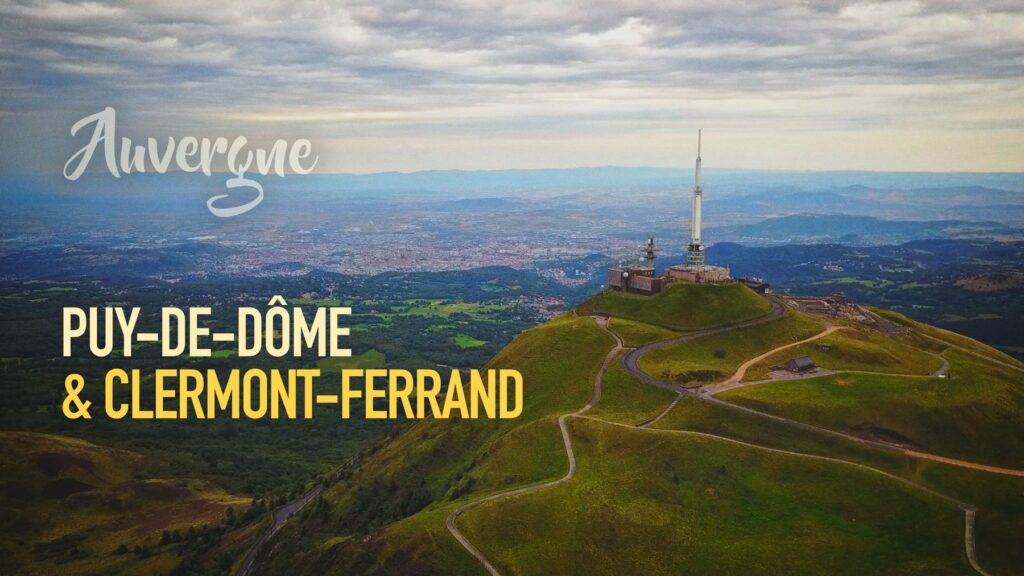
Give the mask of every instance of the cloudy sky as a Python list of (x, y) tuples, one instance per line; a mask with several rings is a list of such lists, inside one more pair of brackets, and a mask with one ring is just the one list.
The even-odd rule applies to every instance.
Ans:
[(858, 3), (757, 1), (671, 2), (427, 2), (378, 0), (366, 4), (295, 0), (214, 3), (196, 0), (147, 0), (112, 2), (0, 0), (0, 171), (30, 170), (59, 171), (69, 151), (81, 146), (67, 131), (75, 120), (109, 105), (118, 109), (118, 130), (128, 136), (246, 136), (253, 140), (310, 138), (320, 157), (319, 172), (615, 165), (690, 166), (694, 153), (694, 131), (705, 129), (705, 165), (735, 168), (1024, 171), (1024, 4), (1018, 0)]

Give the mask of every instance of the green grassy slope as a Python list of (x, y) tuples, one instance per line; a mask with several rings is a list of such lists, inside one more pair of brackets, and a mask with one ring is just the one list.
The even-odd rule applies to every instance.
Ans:
[[(415, 423), (371, 456), (355, 474), (329, 489), (324, 496), (331, 511), (305, 524), (306, 534), (284, 531), (282, 548), (309, 558), (309, 548), (320, 549), (336, 560), (330, 566), (362, 566), (361, 562), (370, 562), (382, 573), (449, 573), (449, 544), (459, 545), (452, 540), (436, 554), (423, 548), (433, 549), (431, 532), (444, 524), (427, 524), (420, 521), (453, 500), (562, 476), (566, 468), (565, 452), (556, 420), (557, 415), (580, 408), (590, 400), (597, 371), (615, 341), (589, 318), (566, 315), (523, 333), (487, 364), (492, 367), (514, 367), (522, 372), (524, 381), (524, 408), (522, 416), (512, 421), (472, 420), (429, 420)], [(382, 549), (373, 555), (360, 543), (366, 532), (375, 534)], [(278, 566), (271, 561), (266, 566), (266, 574), (295, 569), (291, 562)], [(303, 573), (318, 574), (322, 564), (314, 558)]]
[(682, 384), (693, 382), (718, 380), (730, 376), (745, 361), (779, 346), (804, 339), (821, 332), (824, 328), (822, 323), (814, 317), (791, 310), (774, 321), (681, 342), (653, 350), (640, 359), (640, 368), (647, 373), (671, 382)]
[(912, 328), (917, 332), (923, 335), (989, 358), (1024, 369), (1024, 363), (1005, 353), (971, 338), (944, 329), (914, 321), (899, 313), (890, 310), (872, 309), (876, 313), (886, 319)]
[[(162, 530), (180, 530), (221, 522), (229, 506), (239, 513), (247, 508), (251, 500), (233, 496), (203, 481), (163, 479), (163, 465), (138, 453), (106, 447), (66, 436), (20, 432), (0, 432), (0, 486), (0, 509), (4, 510), (0, 522), (0, 554), (5, 574), (56, 574), (167, 573), (180, 562), (176, 546), (159, 546)], [(145, 557), (132, 553), (114, 553), (123, 543), (130, 549), (143, 544), (153, 552)]]
[(820, 339), (781, 351), (757, 363), (748, 370), (744, 379), (749, 382), (767, 378), (771, 366), (783, 364), (788, 359), (801, 356), (810, 356), (819, 367), (835, 370), (854, 370), (917, 375), (931, 375), (942, 366), (942, 360), (936, 356), (920, 349), (910, 343), (908, 338), (887, 336), (879, 331), (850, 327), (835, 332)]
[(993, 575), (1024, 574), (1024, 550), (1017, 543), (1018, 535), (1024, 532), (1024, 478), (998, 475), (912, 458), (893, 452), (877, 450), (852, 441), (830, 435), (812, 434), (781, 423), (727, 407), (684, 397), (668, 415), (657, 423), (655, 427), (668, 430), (690, 430), (709, 433), (776, 448), (823, 456), (828, 456), (859, 463), (897, 475), (978, 507), (977, 526), (977, 547), (983, 566)]
[(660, 293), (651, 297), (614, 291), (605, 291), (593, 297), (579, 307), (580, 314), (601, 314), (638, 321), (673, 330), (690, 330), (747, 319), (767, 313), (771, 305), (741, 283), (717, 285), (671, 283)]
[(657, 416), (676, 398), (676, 394), (665, 389), (651, 385), (635, 378), (624, 370), (620, 362), (622, 355), (621, 353), (608, 368), (604, 374), (602, 398), (599, 403), (590, 410), (589, 414), (607, 420), (633, 425), (645, 422)]
[(609, 321), (609, 328), (620, 336), (623, 340), (625, 345), (631, 347), (637, 347), (650, 342), (670, 338), (681, 333), (669, 329), (637, 321), (616, 317), (611, 317)]
[[(384, 448), (374, 459), (374, 465), (360, 472), (369, 478), (386, 479), (390, 482), (402, 482), (411, 475), (425, 483), (431, 501), (445, 497), (452, 490), (472, 492), (497, 489), (526, 480), (539, 479), (557, 474), (558, 468), (548, 464), (562, 461), (560, 437), (552, 420), (557, 415), (585, 404), (592, 393), (592, 381), (604, 357), (614, 344), (614, 340), (598, 328), (590, 318), (569, 316), (540, 326), (524, 333), (488, 363), (489, 367), (515, 367), (522, 372), (524, 383), (524, 408), (521, 417), (511, 421), (454, 419), (447, 421), (433, 420), (416, 423), (401, 437)], [(349, 490), (340, 490), (328, 494), (343, 506), (353, 497)], [(487, 461), (504, 458), (516, 464), (505, 471), (496, 470)], [(535, 441), (510, 441), (504, 437), (515, 434), (536, 436)], [(487, 470), (487, 474), (480, 474), (479, 469)]]
[(978, 462), (1024, 469), (1024, 383), (1019, 372), (991, 363), (955, 349), (946, 353), (951, 363), (949, 378), (914, 378), (865, 374), (841, 374), (811, 379), (774, 382), (726, 391), (718, 396), (724, 400), (757, 407), (767, 411), (834, 429), (912, 444), (922, 450)]
[(962, 516), (955, 506), (868, 472), (837, 464), (769, 452), (714, 439), (622, 428), (585, 420), (573, 420), (580, 472), (575, 480), (547, 491), (483, 505), (466, 513), (461, 523), (498, 567), (508, 574), (830, 574), (905, 573), (962, 574), (967, 570), (962, 553)]

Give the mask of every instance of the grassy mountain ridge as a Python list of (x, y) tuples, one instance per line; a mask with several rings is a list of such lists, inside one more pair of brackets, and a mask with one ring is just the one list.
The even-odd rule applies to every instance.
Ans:
[[(1024, 480), (911, 459), (895, 453), (805, 431), (686, 397), (651, 431), (631, 427), (666, 410), (676, 395), (639, 380), (622, 369), (617, 357), (604, 373), (602, 399), (586, 418), (567, 419), (578, 465), (576, 477), (551, 488), (491, 501), (468, 510), (456, 520), (460, 529), (504, 574), (620, 573), (638, 570), (651, 573), (847, 573), (962, 574), (971, 572), (963, 553), (963, 515), (952, 502), (885, 476), (882, 471), (979, 506), (978, 532), (985, 535), (983, 564), (994, 575), (1014, 573), (1024, 567), (1024, 559), (1007, 539), (1024, 524)], [(690, 330), (762, 317), (768, 306), (752, 306), (742, 285), (717, 286), (676, 285), (661, 299), (613, 293), (599, 294), (572, 313), (523, 333), (488, 364), (518, 368), (524, 373), (526, 408), (522, 418), (511, 422), (429, 421), (415, 423), (367, 458), (353, 474), (336, 482), (318, 503), (280, 533), (273, 554), (258, 566), (261, 574), (300, 569), (301, 573), (432, 574), (482, 574), (484, 569), (445, 529), (445, 518), (460, 505), (508, 489), (559, 479), (566, 473), (566, 454), (556, 418), (588, 404), (601, 363), (615, 343), (586, 313), (611, 314), (610, 328), (625, 327), (627, 346), (673, 335), (663, 321)], [(771, 322), (692, 340), (658, 350), (680, 366), (716, 366), (724, 378), (744, 360), (820, 331), (826, 321), (792, 311)], [(1002, 447), (979, 453), (971, 448), (977, 437), (958, 444), (954, 433), (938, 434), (951, 417), (957, 431), (968, 430), (977, 411), (959, 411), (955, 400), (948, 414), (916, 422), (919, 431), (943, 440), (930, 447), (942, 454), (986, 460), (986, 454), (1011, 454), (1016, 444), (985, 432), (985, 423), (977, 419), (979, 434)], [(925, 358), (948, 353), (954, 376), (945, 383), (960, 382), (960, 352), (914, 328), (889, 350), (898, 356), (913, 347)], [(738, 388), (768, 396), (786, 386), (813, 385), (813, 379)], [(879, 407), (868, 399), (857, 407), (864, 420), (887, 414), (884, 393)], [(1006, 394), (1022, 388), (1012, 372), (990, 374)], [(975, 360), (1001, 358), (995, 350), (965, 338)], [(1021, 410), (1011, 406), (996, 431), (1013, 431)], [(886, 346), (874, 335), (852, 338), (861, 347)], [(922, 410), (942, 405), (942, 394), (922, 396)], [(807, 415), (808, 420), (827, 427), (832, 423)], [(845, 462), (873, 467), (869, 472)]]

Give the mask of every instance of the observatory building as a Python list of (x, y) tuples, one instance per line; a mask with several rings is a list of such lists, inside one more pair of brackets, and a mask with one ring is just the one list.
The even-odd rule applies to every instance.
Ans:
[(607, 284), (610, 288), (622, 291), (651, 295), (660, 292), (663, 286), (664, 278), (656, 276), (654, 262), (657, 250), (653, 236), (644, 244), (642, 252), (642, 261), (639, 265), (615, 267), (608, 269)]
[(669, 268), (667, 272), (667, 278), (693, 282), (724, 282), (730, 280), (730, 272), (728, 268), (712, 266), (705, 264), (705, 248), (702, 242), (702, 200), (703, 192), (701, 184), (701, 131), (698, 131), (698, 148), (695, 169), (695, 180), (692, 199), (692, 216), (690, 230), (690, 241), (687, 247), (687, 260), (685, 266), (674, 266)]

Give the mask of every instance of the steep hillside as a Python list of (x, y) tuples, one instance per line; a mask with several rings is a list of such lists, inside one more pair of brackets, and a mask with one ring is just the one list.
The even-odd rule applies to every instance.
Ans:
[[(522, 334), (488, 364), (524, 372), (526, 408), (515, 421), (429, 421), (414, 423), (325, 490), (324, 498), (278, 534), (272, 554), (257, 565), (261, 574), (301, 571), (308, 574), (483, 574), (486, 566), (501, 574), (630, 573), (965, 574), (980, 564), (993, 576), (1024, 571), (1024, 556), (1012, 539), (1024, 526), (1024, 465), (1011, 456), (1019, 453), (1021, 404), (1006, 401), (1019, 393), (1021, 379), (1011, 364), (983, 367), (986, 358), (1000, 362), (984, 345), (914, 326), (904, 333), (778, 309), (737, 284), (720, 286), (673, 286), (662, 299), (605, 293), (594, 298), (576, 311)], [(758, 373), (779, 354), (805, 352), (813, 342), (828, 337), (836, 372), (823, 377), (752, 383), (742, 372)], [(675, 385), (673, 373), (716, 373), (698, 392)], [(949, 362), (949, 379), (901, 375), (928, 372)], [(872, 387), (821, 382), (822, 378), (844, 378), (844, 382), (893, 381)], [(642, 320), (672, 318), (677, 332)], [(843, 372), (876, 366), (880, 374)], [(583, 313), (612, 315), (605, 331), (604, 320)], [(900, 441), (879, 431), (899, 431)], [(906, 450), (909, 437), (919, 452)]]
[[(556, 416), (586, 404), (593, 392), (593, 380), (614, 339), (587, 317), (565, 315), (523, 333), (487, 364), (492, 367), (516, 367), (524, 377), (524, 410), (520, 417), (511, 421), (473, 420), (423, 421), (410, 425), (404, 432), (380, 448), (353, 474), (325, 492), (325, 506), (309, 522), (310, 529), (325, 537), (320, 541), (303, 538), (283, 543), (295, 553), (311, 559), (306, 573), (319, 575), (328, 564), (341, 573), (369, 570), (362, 562), (371, 562), (380, 573), (412, 572), (451, 573), (447, 553), (463, 558), (454, 539), (440, 556), (423, 555), (421, 538), (432, 539), (430, 529), (444, 530), (444, 512), (434, 524), (422, 520), (440, 513), (435, 509), (457, 499), (548, 479), (560, 474), (566, 460)], [(270, 561), (265, 574), (294, 569), (291, 561), (279, 566)], [(472, 574), (476, 567), (467, 561), (466, 566)], [(360, 539), (370, 533), (367, 543)]]
[[(249, 505), (251, 500), (230, 495), (204, 482), (193, 480), (170, 480), (162, 477), (163, 465), (135, 452), (105, 447), (70, 437), (22, 432), (0, 432), (0, 460), (4, 463), (0, 477), (0, 509), (4, 510), (0, 527), (0, 551), (4, 574), (60, 574), (167, 573), (180, 563), (182, 555), (210, 552), (191, 539), (196, 529), (220, 525), (228, 513), (241, 515)], [(182, 537), (174, 542), (161, 541), (163, 530), (177, 531)], [(241, 547), (234, 552), (242, 552), (247, 542), (241, 535), (231, 540)]]

